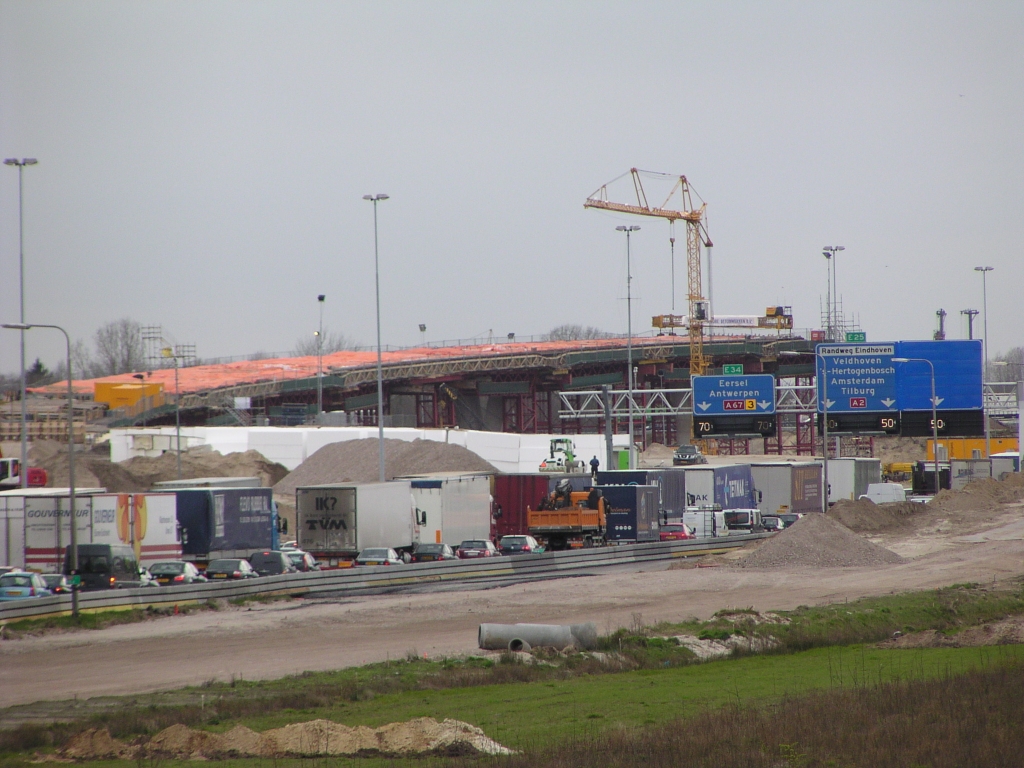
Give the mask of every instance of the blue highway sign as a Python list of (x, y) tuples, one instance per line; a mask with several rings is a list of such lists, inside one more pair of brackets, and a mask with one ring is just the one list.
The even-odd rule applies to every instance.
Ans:
[(693, 412), (697, 416), (775, 414), (775, 377), (770, 374), (753, 374), (740, 376), (692, 376), (693, 400)]
[(922, 359), (931, 361), (934, 367), (937, 410), (964, 410), (979, 409), (983, 408), (982, 359), (982, 342), (978, 340), (946, 340), (942, 341), (901, 341), (896, 343), (896, 357), (908, 359), (912, 362), (897, 364), (898, 370), (897, 396), (900, 410), (913, 411), (929, 411), (931, 407), (931, 369), (927, 363), (917, 361)]
[(894, 411), (898, 410), (896, 368), (892, 360), (896, 353), (894, 344), (835, 344), (817, 344), (816, 351), (818, 412), (823, 411), (823, 403), (827, 400), (829, 413), (860, 413)]

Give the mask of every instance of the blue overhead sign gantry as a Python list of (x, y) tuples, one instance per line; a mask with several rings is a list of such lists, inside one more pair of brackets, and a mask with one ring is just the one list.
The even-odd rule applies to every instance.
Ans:
[(819, 413), (824, 410), (823, 405), (827, 402), (827, 410), (831, 413), (856, 413), (898, 411), (896, 366), (891, 359), (896, 356), (895, 344), (819, 344), (816, 349), (817, 355), (816, 363), (817, 400)]
[(768, 415), (775, 413), (775, 377), (770, 374), (750, 374), (752, 375), (710, 376), (693, 376), (692, 381), (694, 414), (700, 416), (749, 415), (757, 414)]

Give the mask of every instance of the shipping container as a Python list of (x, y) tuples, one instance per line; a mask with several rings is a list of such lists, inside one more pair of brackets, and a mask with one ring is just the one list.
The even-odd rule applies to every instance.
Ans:
[(866, 493), (869, 485), (882, 482), (881, 473), (881, 459), (848, 457), (842, 458), (830, 459), (828, 465), (829, 503), (833, 504), (840, 500), (856, 500)]
[(527, 507), (537, 509), (542, 501), (550, 494), (549, 482), (552, 478), (548, 474), (501, 474), (493, 476), (492, 485), (493, 507), (493, 527), (492, 538), (497, 539), (506, 535), (524, 535), (528, 534)]
[(993, 454), (991, 458), (992, 462), (992, 476), (994, 479), (1001, 480), (1005, 479), (1007, 475), (1020, 471), (1020, 457), (1018, 453), (1014, 452), (1005, 452), (1000, 454)]
[(606, 518), (606, 537), (609, 542), (621, 544), (637, 542), (655, 541), (659, 539), (659, 525), (657, 503), (658, 489), (654, 486), (624, 485), (598, 486), (604, 497)]
[[(922, 495), (933, 495), (935, 491), (935, 474), (933, 462), (918, 461), (914, 465), (912, 480), (912, 493)], [(948, 490), (951, 486), (950, 479), (950, 467), (948, 463), (939, 462), (939, 488)]]
[(991, 461), (986, 459), (968, 460), (955, 460), (950, 461), (951, 467), (951, 490), (961, 490), (968, 484), (976, 480), (991, 478), (992, 474), (992, 468)]
[(416, 541), (415, 511), (410, 480), (398, 480), (386, 483), (309, 486), (296, 488), (297, 541), (300, 547), (327, 565), (341, 565), (353, 560), (361, 550), (370, 547), (388, 547), (404, 552), (411, 551)]
[(416, 520), (418, 527), (417, 543), (448, 543), (454, 548), (464, 540), (489, 538), (491, 531), (491, 514), (490, 475), (454, 475), (443, 477), (417, 478), (411, 479), (411, 489), (416, 511)]
[[(95, 544), (126, 545), (132, 547), (139, 563), (144, 567), (161, 560), (181, 559), (182, 554), (176, 515), (176, 499), (174, 494), (145, 493), (141, 494), (99, 494), (79, 496), (76, 491), (76, 529), (79, 544)], [(25, 566), (34, 570), (56, 573), (62, 568), (65, 550), (70, 541), (70, 518), (69, 495), (25, 498)]]
[(178, 489), (174, 493), (177, 500), (177, 520), (180, 527), (183, 554), (187, 560), (202, 562), (217, 558), (246, 557), (254, 550), (276, 549), (278, 545), (276, 512), (271, 488), (251, 488), (230, 487)]
[(756, 493), (757, 506), (763, 515), (774, 515), (783, 512), (805, 513), (822, 510), (821, 480), (822, 466), (820, 462), (767, 462), (751, 465), (752, 479)]
[(687, 505), (685, 482), (686, 474), (684, 468), (667, 468), (618, 471), (598, 471), (597, 476), (597, 485), (652, 485), (658, 487), (658, 511), (661, 519), (678, 518), (683, 514)]
[[(955, 459), (986, 459), (986, 440), (982, 437), (968, 437), (950, 438), (939, 438), (939, 462), (948, 461)], [(991, 437), (990, 441), (992, 454), (1019, 450), (1019, 440), (1015, 437)], [(934, 460), (934, 443), (933, 439), (928, 439), (926, 445), (926, 456), (928, 460)]]
[(164, 481), (153, 483), (153, 490), (161, 492), (175, 491), (181, 489), (212, 488), (258, 488), (262, 487), (261, 478), (254, 476), (228, 476), (226, 477), (209, 477)]

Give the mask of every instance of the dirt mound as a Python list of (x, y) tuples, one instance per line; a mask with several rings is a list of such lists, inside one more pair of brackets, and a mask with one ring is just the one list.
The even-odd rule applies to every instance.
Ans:
[(889, 648), (958, 647), (970, 647), (1000, 645), (1014, 645), (1024, 643), (1024, 616), (1013, 616), (1002, 620), (963, 630), (954, 634), (946, 634), (933, 630), (907, 634), (880, 643), (878, 647)]
[(867, 533), (874, 534), (902, 529), (912, 525), (925, 511), (925, 505), (912, 502), (885, 503), (877, 505), (869, 500), (840, 500), (829, 509), (828, 517), (857, 533)]
[[(156, 482), (178, 479), (176, 454), (170, 451), (156, 458), (136, 457), (121, 463), (114, 463), (100, 453), (91, 451), (75, 454), (76, 487), (105, 487), (109, 492), (122, 493), (142, 492), (151, 490)], [(207, 477), (260, 477), (262, 487), (270, 487), (288, 474), (284, 466), (270, 461), (255, 450), (223, 455), (204, 446), (181, 453), (182, 478), (187, 479)], [(42, 459), (37, 463), (48, 471), (48, 486), (59, 487), (69, 485), (68, 458), (65, 446), (61, 452), (41, 451)]]
[[(321, 448), (274, 486), (274, 493), (294, 497), (295, 489), (300, 486), (347, 482), (377, 482), (379, 478), (378, 440), (374, 438), (331, 443)], [(385, 439), (386, 478), (390, 480), (397, 476), (442, 472), (497, 472), (495, 467), (475, 453), (461, 446), (420, 439), (409, 441)]]
[(959, 491), (943, 490), (928, 504), (933, 509), (946, 512), (957, 512), (991, 508), (997, 505), (1024, 501), (1024, 484), (1019, 476), (1011, 475), (1001, 481), (987, 478), (973, 481)]
[(62, 757), (75, 760), (92, 759), (113, 759), (127, 757), (132, 751), (131, 747), (111, 737), (108, 730), (104, 729), (89, 729), (75, 735), (59, 753)]
[(260, 734), (243, 726), (237, 726), (223, 735), (197, 730), (179, 724), (168, 727), (144, 744), (134, 747), (113, 739), (106, 729), (88, 730), (76, 735), (57, 755), (65, 759), (86, 760), (134, 757), (156, 757), (198, 760), (232, 757), (298, 757), (376, 753), (394, 755), (437, 753), (448, 754), (510, 754), (511, 750), (488, 738), (481, 729), (461, 721), (446, 719), (442, 723), (432, 718), (419, 718), (405, 722), (393, 723), (374, 729), (364, 726), (350, 727), (322, 719), (292, 724)]
[(737, 565), (746, 568), (773, 568), (799, 566), (812, 566), (825, 568), (878, 566), (905, 562), (902, 557), (861, 537), (840, 523), (824, 515), (813, 513), (806, 515), (739, 561)]

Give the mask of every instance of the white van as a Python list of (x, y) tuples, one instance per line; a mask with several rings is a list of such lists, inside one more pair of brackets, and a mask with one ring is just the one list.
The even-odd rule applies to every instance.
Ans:
[(869, 500), (876, 504), (895, 502), (903, 502), (907, 500), (906, 495), (906, 491), (902, 485), (898, 483), (874, 483), (868, 485), (867, 493), (860, 496), (858, 500)]
[(715, 506), (687, 507), (684, 513), (682, 521), (692, 530), (697, 538), (725, 537), (731, 533), (727, 527), (725, 513), (715, 504)]

